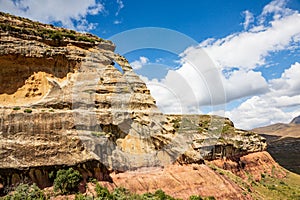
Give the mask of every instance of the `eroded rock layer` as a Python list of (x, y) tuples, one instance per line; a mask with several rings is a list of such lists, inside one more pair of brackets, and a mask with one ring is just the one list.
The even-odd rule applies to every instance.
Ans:
[[(0, 130), (0, 171), (1, 181), (4, 186), (26, 181), (35, 182), (44, 187), (43, 181), (51, 171), (70, 166), (75, 167), (83, 173), (85, 178), (95, 177), (99, 180), (107, 180), (109, 170), (122, 171), (137, 169), (143, 167), (152, 167), (163, 166), (178, 162), (182, 164), (193, 163), (203, 163), (203, 160), (213, 160), (219, 158), (234, 158), (250, 153), (264, 150), (266, 146), (263, 138), (254, 133), (235, 129), (231, 120), (216, 116), (200, 115), (171, 115), (167, 116), (161, 113), (145, 84), (134, 72), (124, 57), (114, 53), (115, 46), (110, 42), (89, 34), (77, 33), (73, 31), (42, 24), (6, 14), (0, 13)], [(121, 70), (115, 68), (116, 63), (120, 66)]]

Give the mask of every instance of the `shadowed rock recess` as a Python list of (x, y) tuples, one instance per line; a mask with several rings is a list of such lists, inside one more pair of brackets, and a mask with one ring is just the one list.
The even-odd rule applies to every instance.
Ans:
[[(0, 144), (0, 182), (4, 188), (22, 182), (35, 182), (41, 187), (52, 185), (47, 174), (62, 168), (73, 167), (81, 172), (84, 178), (94, 177), (102, 181), (112, 181), (110, 171), (121, 172), (146, 167), (153, 167), (164, 166), (176, 163), (183, 164), (202, 163), (206, 160), (213, 160), (223, 158), (233, 159), (237, 162), (240, 157), (254, 152), (263, 151), (266, 147), (265, 139), (252, 132), (235, 129), (233, 123), (228, 119), (216, 116), (202, 115), (165, 115), (157, 108), (156, 103), (145, 84), (134, 72), (126, 59), (122, 56), (114, 53), (115, 46), (112, 42), (104, 40), (90, 34), (78, 33), (74, 31), (43, 24), (0, 12)], [(122, 72), (115, 67), (115, 63), (122, 67)]]

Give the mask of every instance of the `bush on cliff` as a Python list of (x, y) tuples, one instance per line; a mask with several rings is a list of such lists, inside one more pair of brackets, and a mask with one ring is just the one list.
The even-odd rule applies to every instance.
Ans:
[(108, 189), (104, 187), (103, 187), (98, 183), (97, 182), (95, 189), (97, 196), (98, 197), (100, 197), (102, 199), (112, 199), (111, 196), (111, 195)]
[(56, 175), (56, 177), (54, 180), (54, 190), (55, 192), (59, 191), (62, 194), (70, 194), (78, 191), (78, 186), (80, 182), (82, 177), (79, 171), (72, 169), (74, 168), (70, 168), (67, 170), (59, 170)]
[(31, 185), (25, 184), (20, 184), (11, 195), (6, 196), (4, 199), (7, 200), (44, 200), (46, 199), (45, 195), (42, 190), (40, 190), (36, 184)]
[(203, 197), (195, 195), (191, 195), (193, 196), (190, 196), (189, 200), (214, 200), (216, 199), (212, 196), (207, 197)]

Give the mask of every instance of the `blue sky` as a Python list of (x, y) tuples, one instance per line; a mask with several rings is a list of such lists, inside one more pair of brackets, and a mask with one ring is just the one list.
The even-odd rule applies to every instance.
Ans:
[(145, 1), (129, 0), (66, 0), (62, 1), (58, 0), (0, 0), (0, 10), (47, 23), (83, 31), (87, 31), (104, 38), (109, 39), (116, 43), (117, 47), (116, 51), (122, 53), (130, 62), (135, 70), (147, 84), (156, 100), (160, 109), (167, 113), (204, 113), (217, 114), (229, 117), (233, 120), (237, 127), (247, 129), (279, 122), (288, 122), (300, 113), (300, 0), (233, 0), (229, 1), (217, 0), (188, 0), (184, 1), (158, 0)]

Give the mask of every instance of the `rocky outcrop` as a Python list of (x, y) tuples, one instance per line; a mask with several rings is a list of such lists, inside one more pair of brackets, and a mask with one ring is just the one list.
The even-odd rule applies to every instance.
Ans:
[(229, 159), (220, 159), (211, 161), (209, 162), (213, 164), (216, 166), (225, 170), (228, 170), (242, 178), (246, 180), (247, 179), (248, 179), (249, 174), (255, 181), (259, 181), (262, 179), (262, 175), (264, 175), (268, 174), (273, 176), (277, 178), (282, 178), (286, 176), (286, 171), (283, 170), (282, 167), (277, 164), (272, 157), (268, 153), (264, 151), (265, 152), (259, 152), (253, 153), (240, 157), (235, 160)]
[[(83, 173), (85, 178), (95, 177), (99, 180), (109, 180), (109, 170), (122, 171), (133, 170), (145, 167), (155, 167), (168, 165), (176, 162), (181, 164), (202, 163), (206, 160), (241, 157), (246, 154), (264, 150), (266, 146), (264, 139), (252, 132), (235, 129), (232, 122), (228, 119), (216, 116), (200, 115), (165, 115), (161, 113), (145, 84), (134, 72), (126, 59), (122, 56), (114, 53), (115, 46), (110, 42), (89, 34), (84, 34), (35, 22), (6, 14), (0, 12), (0, 140), (0, 180), (5, 187), (23, 181), (36, 182), (42, 187), (48, 184), (48, 173), (66, 167), (74, 167)], [(114, 66), (119, 64), (121, 71)]]
[(176, 198), (185, 199), (189, 199), (190, 196), (195, 195), (199, 195), (204, 197), (213, 196), (217, 199), (252, 199), (250, 195), (245, 194), (241, 188), (225, 176), (221, 176), (216, 172), (204, 164), (199, 165), (195, 164), (182, 166), (180, 165), (173, 165), (163, 168), (157, 168), (147, 169), (117, 174), (111, 174), (113, 181), (113, 183), (102, 182), (102, 185), (110, 189), (118, 187), (124, 187), (135, 193), (141, 194), (149, 192), (154, 192), (159, 189), (163, 188), (166, 193)]
[(300, 124), (300, 116), (298, 116), (294, 118), (290, 123), (293, 124)]
[(201, 160), (213, 160), (223, 158), (227, 158), (232, 159), (240, 157), (249, 153), (261, 151), (266, 149), (265, 139), (254, 132), (241, 130), (234, 127), (233, 122), (226, 118), (210, 115), (169, 115), (168, 118), (175, 128), (179, 133), (181, 137), (181, 145), (188, 144), (185, 149), (185, 150), (178, 160), (179, 163), (201, 163)]
[[(118, 187), (125, 187), (136, 193), (142, 194), (148, 192), (154, 192), (162, 187), (166, 193), (177, 198), (188, 199), (192, 195), (199, 195), (203, 197), (213, 196), (217, 199), (256, 199), (254, 195), (251, 194), (251, 182), (248, 180), (250, 176), (252, 181), (259, 182), (264, 174), (264, 176), (270, 175), (278, 178), (282, 178), (286, 176), (286, 172), (277, 164), (267, 152), (256, 152), (241, 157), (237, 160), (227, 159), (219, 159), (207, 162), (203, 164), (175, 165), (171, 165), (164, 168), (152, 168), (142, 169), (135, 171), (127, 172), (123, 173), (111, 174), (113, 183), (103, 182), (101, 184), (111, 189)], [(216, 168), (224, 169), (233, 172), (220, 171)], [(247, 187), (241, 187), (240, 183), (246, 186)]]
[(256, 128), (252, 131), (254, 131), (265, 137), (267, 142), (268, 146), (267, 150), (271, 155), (280, 165), (293, 172), (300, 174), (300, 157), (299, 153), (300, 149), (300, 124), (297, 124), (297, 117), (295, 117), (290, 124), (279, 123), (263, 127)]
[[(96, 161), (107, 168), (122, 169), (151, 165), (160, 165), (160, 160), (152, 156), (157, 153), (157, 149), (150, 136), (161, 135), (173, 137), (174, 133), (164, 116), (156, 107), (155, 102), (145, 84), (133, 71), (125, 58), (113, 52), (115, 47), (111, 42), (86, 34), (75, 33), (71, 31), (42, 24), (25, 19), (1, 13), (0, 18), (0, 61), (1, 65), (0, 82), (0, 91), (1, 119), (0, 123), (1, 153), (0, 174), (4, 185), (17, 183), (22, 178), (14, 178), (14, 173), (7, 173), (7, 169), (24, 170), (30, 168), (46, 168), (58, 166), (75, 166)], [(23, 180), (27, 179), (37, 181), (25, 171)], [(122, 72), (113, 66), (117, 63), (122, 67)], [(153, 160), (145, 160), (145, 154)], [(75, 37), (70, 37), (71, 33)]]

